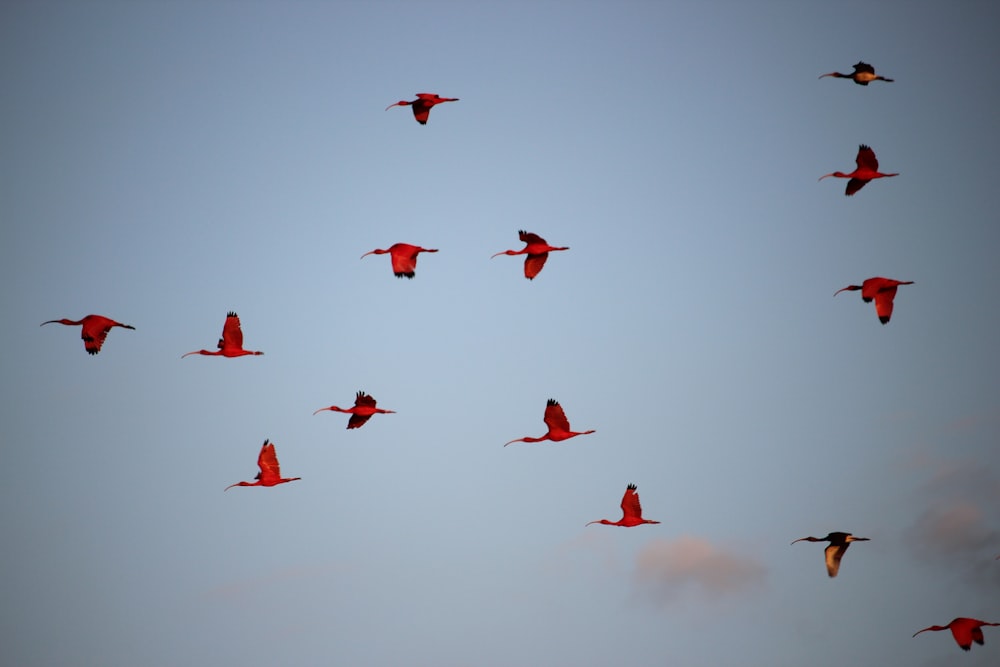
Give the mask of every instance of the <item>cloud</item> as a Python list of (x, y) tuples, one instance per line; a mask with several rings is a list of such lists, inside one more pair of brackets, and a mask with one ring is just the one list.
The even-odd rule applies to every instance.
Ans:
[(980, 462), (966, 461), (934, 461), (924, 459), (921, 465), (932, 473), (917, 489), (914, 503), (918, 510), (912, 523), (904, 529), (904, 538), (909, 546), (908, 553), (916, 560), (924, 565), (941, 569), (977, 590), (1000, 589), (1000, 568), (994, 558), (1000, 551), (1000, 479), (993, 468)]
[(691, 536), (682, 536), (674, 540), (656, 539), (641, 548), (636, 558), (635, 582), (637, 587), (647, 594), (652, 601), (658, 604), (667, 604), (686, 590), (695, 589), (716, 597), (742, 593), (763, 585), (768, 569), (761, 563), (743, 554), (727, 551), (713, 545), (705, 539)]
[(320, 579), (325, 579), (336, 573), (349, 571), (353, 568), (341, 564), (331, 563), (323, 563), (314, 565), (301, 565), (278, 569), (263, 573), (251, 578), (233, 581), (213, 587), (205, 592), (209, 598), (232, 601), (239, 601), (247, 596), (263, 594), (269, 589), (286, 586), (290, 583), (297, 580), (314, 581)]
[(908, 533), (909, 540), (919, 555), (927, 559), (948, 558), (955, 554), (975, 553), (1000, 543), (1000, 534), (990, 527), (986, 514), (980, 506), (968, 501), (954, 501), (933, 505), (924, 511), (909, 528)]

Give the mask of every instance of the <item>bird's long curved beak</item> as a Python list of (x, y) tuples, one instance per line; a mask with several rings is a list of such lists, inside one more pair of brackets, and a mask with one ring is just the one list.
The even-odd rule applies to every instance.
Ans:
[(846, 291), (850, 291), (850, 287), (846, 287), (838, 290), (833, 294), (834, 297), (841, 292)]
[(239, 485), (238, 483), (235, 483), (231, 485), (226, 487), (224, 490), (224, 491), (228, 491), (229, 488), (232, 488)]
[(51, 323), (57, 323), (60, 321), (56, 320), (50, 320), (52, 321), (47, 321), (42, 323), (40, 326)]
[(825, 178), (834, 176), (834, 173), (830, 173), (822, 176), (817, 181), (822, 180)]
[(328, 407), (327, 407), (316, 410), (313, 414), (313, 415), (317, 414), (322, 411), (330, 410), (332, 408)]
[(501, 251), (491, 256), (491, 259), (496, 257), (497, 256), (501, 255), (506, 254), (506, 251)]
[(360, 257), (361, 258), (363, 259), (364, 257), (374, 253), (374, 251), (371, 251), (367, 252)]

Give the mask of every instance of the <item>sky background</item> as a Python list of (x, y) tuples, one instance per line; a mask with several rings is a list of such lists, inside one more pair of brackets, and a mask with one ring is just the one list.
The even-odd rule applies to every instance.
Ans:
[[(986, 645), (964, 656), (948, 633), (911, 634), (962, 615), (1000, 622), (1000, 357), (997, 353), (998, 221), (997, 3), (587, 2), (10, 2), (0, 4), (0, 256), (4, 482), (0, 487), (0, 644), (10, 665), (28, 666), (349, 665), (438, 667), (567, 666), (784, 667), (837, 664), (994, 667), (1000, 660), (1000, 628), (985, 628)], [(137, 327), (112, 331), (98, 357), (85, 354), (77, 328), (38, 324), (94, 312)], [(916, 282), (900, 289), (887, 327), (857, 293), (832, 294), (875, 275)], [(542, 435), (545, 399), (560, 400), (574, 429), (597, 431), (562, 443), (501, 445), (512, 438)], [(874, 181), (852, 198), (829, 172), (852, 170), (859, 143), (871, 144), (890, 179)], [(216, 344), (227, 310), (241, 315), (246, 347), (266, 355), (233, 359), (180, 355)], [(519, 228), (561, 247), (533, 282), (523, 279), (523, 258), (489, 255), (519, 247)], [(304, 479), (272, 488), (223, 488), (255, 475), (257, 453), (266, 437), (275, 442), (284, 475)], [(837, 530), (872, 539), (851, 547), (835, 580), (826, 577), (822, 544), (789, 542)], [(414, 281), (395, 279), (387, 256), (359, 256), (401, 241), (441, 250), (420, 256)], [(347, 416), (314, 409), (350, 403), (361, 388), (394, 411), (347, 432)], [(626, 484), (637, 483), (646, 517), (663, 523), (627, 529), (584, 523), (617, 518)], [(461, 99), (435, 108), (426, 127), (393, 103), (423, 91)], [(819, 74), (848, 71), (860, 59), (896, 82), (862, 86)]]

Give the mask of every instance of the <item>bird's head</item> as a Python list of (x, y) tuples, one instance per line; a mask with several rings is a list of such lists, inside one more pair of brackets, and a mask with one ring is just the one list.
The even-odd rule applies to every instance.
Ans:
[(857, 291), (862, 289), (862, 286), (856, 285), (850, 285), (846, 287), (836, 291), (833, 296), (835, 296), (841, 292), (846, 291)]

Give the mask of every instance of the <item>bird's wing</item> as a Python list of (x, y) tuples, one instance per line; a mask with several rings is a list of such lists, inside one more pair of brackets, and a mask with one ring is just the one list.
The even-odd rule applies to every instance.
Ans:
[(879, 163), (873, 150), (866, 145), (860, 145), (856, 160), (856, 164), (859, 169), (868, 169), (872, 171), (878, 171)]
[(891, 316), (893, 309), (893, 303), (897, 290), (897, 286), (893, 286), (880, 289), (876, 292), (874, 297), (877, 314), (880, 320), (883, 324), (888, 322)]
[(875, 70), (872, 66), (860, 60), (854, 67), (855, 73), (859, 73), (864, 72), (874, 74)]
[(525, 278), (532, 279), (539, 274), (546, 262), (548, 257), (548, 253), (542, 253), (540, 254), (529, 254), (526, 256), (524, 268)]
[(234, 347), (240, 349), (243, 347), (243, 337), (240, 320), (236, 313), (230, 311), (227, 316), (224, 326), (222, 337), (223, 341), (225, 347)]
[(280, 479), (280, 468), (275, 449), (274, 444), (266, 440), (258, 457), (258, 465), (260, 469), (259, 479), (263, 482)]
[(546, 241), (536, 234), (523, 231), (519, 231), (519, 239), (523, 242), (527, 244), (547, 244)]
[(418, 123), (423, 124), (427, 123), (432, 105), (427, 103), (422, 98), (413, 102), (411, 105), (414, 117)]
[(416, 93), (416, 97), (421, 100), (426, 100), (431, 101), (440, 99), (440, 96), (438, 94), (422, 93)]
[(627, 489), (622, 499), (621, 506), (623, 513), (623, 518), (630, 518), (641, 519), (642, 512), (638, 494), (634, 486), (630, 485)]
[(81, 333), (81, 337), (85, 344), (85, 349), (89, 354), (94, 355), (99, 352), (112, 326), (107, 320), (101, 319), (88, 320), (84, 322)]
[(974, 627), (971, 632), (971, 637), (976, 643), (980, 645), (984, 645), (984, 637), (983, 632), (981, 627)]
[(371, 415), (361, 415), (352, 413), (347, 426), (347, 429), (352, 429), (359, 428), (362, 426), (370, 419)]
[(870, 181), (856, 178), (853, 178), (848, 181), (845, 192), (846, 196), (851, 196), (853, 195), (867, 184)]
[(374, 408), (377, 404), (375, 399), (371, 396), (363, 392), (358, 392), (355, 403), (355, 407), (370, 407)]
[(403, 275), (412, 276), (415, 270), (416, 265), (417, 253), (411, 251), (410, 253), (400, 252), (392, 252), (391, 257), (393, 272), (398, 275)]
[(550, 431), (568, 431), (570, 427), (568, 420), (565, 415), (563, 408), (558, 402), (553, 401), (548, 403), (545, 411), (544, 420), (545, 424), (549, 427)]
[(836, 577), (838, 573), (841, 560), (849, 545), (848, 543), (837, 545), (832, 544), (825, 549), (825, 554), (827, 570), (830, 577)]
[(970, 627), (962, 623), (957, 623), (958, 618), (949, 625), (952, 635), (958, 645), (965, 651), (970, 651), (974, 633)]

